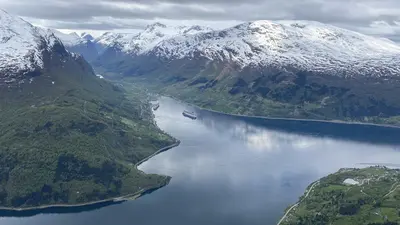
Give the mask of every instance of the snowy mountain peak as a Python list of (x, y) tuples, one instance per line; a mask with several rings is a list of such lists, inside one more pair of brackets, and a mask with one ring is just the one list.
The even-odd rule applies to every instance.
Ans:
[(316, 22), (302, 21), (271, 21), (264, 20), (245, 23), (223, 30), (204, 33), (202, 32), (192, 35), (176, 36), (161, 41), (154, 49), (149, 51), (148, 54), (155, 54), (161, 57), (172, 59), (179, 58), (193, 58), (200, 55), (211, 60), (231, 62), (241, 67), (251, 66), (264, 67), (270, 66), (279, 67), (293, 67), (303, 70), (331, 72), (338, 75), (355, 74), (362, 74), (367, 75), (376, 73), (378, 69), (380, 74), (395, 74), (400, 75), (400, 46), (390, 41), (372, 37), (337, 27)]
[(36, 27), (18, 17), (13, 16), (2, 10), (0, 10), (0, 81), (6, 82), (12, 82), (12, 80), (8, 80), (13, 74), (30, 72), (39, 68), (43, 68), (43, 51), (50, 49), (55, 43), (59, 43), (59, 41), (52, 33)]

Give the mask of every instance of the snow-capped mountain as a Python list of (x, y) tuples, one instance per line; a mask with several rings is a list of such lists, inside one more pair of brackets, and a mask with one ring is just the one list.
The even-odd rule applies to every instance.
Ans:
[(21, 18), (15, 17), (0, 9), (0, 84), (16, 82), (15, 75), (18, 74), (25, 74), (44, 68), (44, 53), (51, 51), (55, 44), (60, 42), (58, 38), (55, 37), (53, 33), (47, 31), (40, 28), (35, 27)]
[(268, 67), (281, 68), (290, 67), (298, 70), (320, 72), (327, 74), (333, 74), (345, 76), (360, 74), (367, 76), (379, 76), (400, 75), (400, 46), (388, 40), (368, 36), (355, 32), (316, 22), (300, 21), (254, 21), (223, 30), (196, 34), (185, 34), (169, 38), (161, 41), (153, 48), (147, 48), (146, 54), (153, 54), (161, 58), (172, 60), (187, 58), (191, 59), (202, 56), (211, 61), (220, 61), (232, 63), (242, 68), (247, 67)]
[(47, 29), (38, 28), (18, 17), (11, 15), (0, 9), (0, 91), (4, 88), (21, 87), (21, 85), (35, 84), (48, 85), (52, 85), (61, 80), (69, 80), (74, 79), (78, 76), (94, 75), (92, 69), (82, 57), (76, 54), (67, 51), (63, 43), (51, 30)]
[(161, 41), (176, 36), (194, 34), (204, 32), (209, 32), (213, 30), (207, 27), (197, 26), (168, 26), (164, 24), (159, 23), (155, 23), (146, 27), (142, 32), (136, 33), (106, 33), (101, 36), (95, 40), (95, 43), (101, 46), (106, 49), (108, 48), (112, 48), (127, 54), (133, 55), (137, 55), (150, 50), (157, 44)]
[(306, 118), (332, 118), (337, 119), (400, 115), (400, 100), (396, 97), (400, 95), (400, 46), (388, 40), (364, 35), (359, 33), (316, 22), (302, 21), (255, 21), (241, 24), (227, 29), (211, 31), (196, 29), (192, 32), (179, 31), (172, 35), (163, 35), (164, 26), (149, 27), (126, 42), (114, 43), (124, 51), (110, 51), (109, 56), (97, 62), (96, 66), (104, 72), (113, 74), (115, 79), (126, 76), (138, 78), (137, 82), (147, 82), (158, 87), (168, 94), (213, 109), (231, 109), (235, 112), (254, 115), (299, 117)]

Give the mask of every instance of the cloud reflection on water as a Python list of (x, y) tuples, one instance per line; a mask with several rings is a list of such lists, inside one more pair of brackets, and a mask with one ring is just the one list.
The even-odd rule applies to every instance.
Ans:
[(282, 178), (284, 174), (290, 173), (301, 174), (313, 174), (318, 177), (337, 170), (342, 167), (354, 167), (363, 162), (388, 163), (395, 163), (400, 161), (400, 154), (389, 145), (376, 145), (337, 139), (325, 136), (308, 135), (284, 132), (253, 125), (244, 121), (226, 117), (214, 116), (210, 114), (201, 115), (197, 121), (189, 120), (181, 116), (181, 111), (188, 108), (168, 99), (163, 99), (161, 110), (157, 112), (157, 123), (163, 129), (168, 131), (183, 142), (179, 147), (151, 160), (151, 165), (144, 164), (143, 169), (153, 172), (167, 174), (174, 177), (174, 172), (179, 173), (176, 179), (204, 180), (217, 179), (227, 179), (223, 182), (232, 185), (247, 183), (252, 184), (259, 176), (263, 179), (274, 177), (278, 179)]

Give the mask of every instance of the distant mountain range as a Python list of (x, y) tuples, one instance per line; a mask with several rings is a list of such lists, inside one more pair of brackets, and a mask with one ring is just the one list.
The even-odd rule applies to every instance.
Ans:
[[(80, 42), (81, 38), (77, 35), (67, 35), (35, 27), (29, 23), (0, 9), (0, 207), (20, 208), (59, 204), (71, 205), (96, 201), (117, 197), (163, 186), (169, 181), (163, 176), (147, 175), (139, 171), (132, 165), (155, 153), (158, 149), (174, 143), (173, 139), (158, 129), (154, 123), (149, 103), (143, 101), (144, 95), (131, 95), (128, 99), (122, 89), (102, 79), (97, 78), (92, 68), (80, 55), (68, 51), (64, 48)], [(64, 44), (57, 36), (61, 36), (65, 40)]]
[(304, 71), (312, 71), (318, 73), (334, 74), (341, 77), (358, 76), (386, 76), (399, 75), (400, 71), (400, 47), (389, 40), (378, 39), (332, 26), (316, 22), (298, 21), (280, 21), (276, 22), (266, 21), (257, 21), (242, 24), (228, 29), (193, 35), (185, 35), (162, 41), (146, 54), (169, 60), (204, 58), (211, 61), (221, 61), (228, 62), (233, 66), (238, 67), (242, 70), (247, 67), (257, 68), (273, 68), (280, 69), (289, 67)]
[(142, 32), (136, 33), (117, 33), (107, 32), (97, 38), (93, 38), (90, 34), (85, 33), (79, 34), (75, 33), (66, 34), (56, 30), (51, 30), (64, 44), (70, 51), (83, 55), (87, 60), (92, 61), (96, 59), (96, 57), (107, 57), (106, 55), (117, 52), (132, 55), (138, 55), (150, 50), (161, 41), (175, 36), (203, 32), (212, 31), (211, 28), (199, 26), (169, 26), (159, 23), (155, 23), (146, 27)]
[(356, 32), (317, 22), (305, 21), (255, 21), (241, 24), (227, 29), (217, 30), (201, 26), (173, 27), (158, 23), (150, 25), (137, 34), (106, 33), (92, 41), (96, 46), (98, 56), (90, 61), (97, 71), (110, 75), (115, 79), (131, 79), (152, 85), (166, 94), (177, 96), (192, 103), (208, 108), (231, 113), (251, 115), (322, 119), (333, 119), (370, 122), (398, 123), (400, 112), (399, 90), (400, 70), (400, 46), (387, 39), (364, 35)]
[(386, 39), (381, 39), (317, 22), (303, 21), (256, 21), (238, 25), (227, 29), (215, 31), (211, 28), (199, 26), (187, 26), (173, 27), (158, 23), (147, 26), (143, 31), (136, 34), (126, 33), (114, 33), (108, 32), (95, 39), (91, 37), (87, 39), (80, 37), (76, 34), (64, 35), (55, 34), (68, 46), (79, 46), (88, 39), (95, 44), (98, 51), (98, 58), (104, 57), (108, 54), (117, 52), (132, 56), (149, 55), (153, 54), (167, 60), (173, 59), (192, 58), (196, 56), (203, 57), (213, 61), (228, 61), (242, 68), (249, 66), (270, 67), (282, 67), (289, 66), (304, 70), (334, 73), (339, 76), (350, 76), (360, 74), (364, 76), (383, 76), (378, 73), (389, 75), (399, 73), (399, 68), (395, 65), (399, 64), (400, 46)]
[(210, 31), (213, 29), (207, 27), (197, 26), (180, 26), (176, 27), (172, 26), (168, 26), (160, 23), (156, 23), (148, 26), (141, 32), (134, 34), (110, 33), (106, 33), (98, 38), (94, 42), (97, 44), (109, 49), (112, 48), (117, 51), (132, 55), (139, 55), (151, 50), (153, 48), (161, 41), (178, 36), (183, 35), (187, 35)]

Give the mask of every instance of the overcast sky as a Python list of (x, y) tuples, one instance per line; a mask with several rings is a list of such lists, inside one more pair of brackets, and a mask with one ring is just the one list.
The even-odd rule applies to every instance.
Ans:
[(120, 31), (124, 30), (129, 31), (140, 29), (151, 23), (158, 21), (170, 24), (195, 24), (208, 25), (212, 27), (227, 27), (245, 21), (265, 19), (270, 20), (313, 20), (335, 25), (373, 35), (388, 37), (394, 40), (400, 41), (400, 0), (0, 0), (0, 7), (9, 12), (21, 16), (34, 24), (58, 29), (82, 31), (92, 31), (97, 35), (106, 31), (115, 30)]

